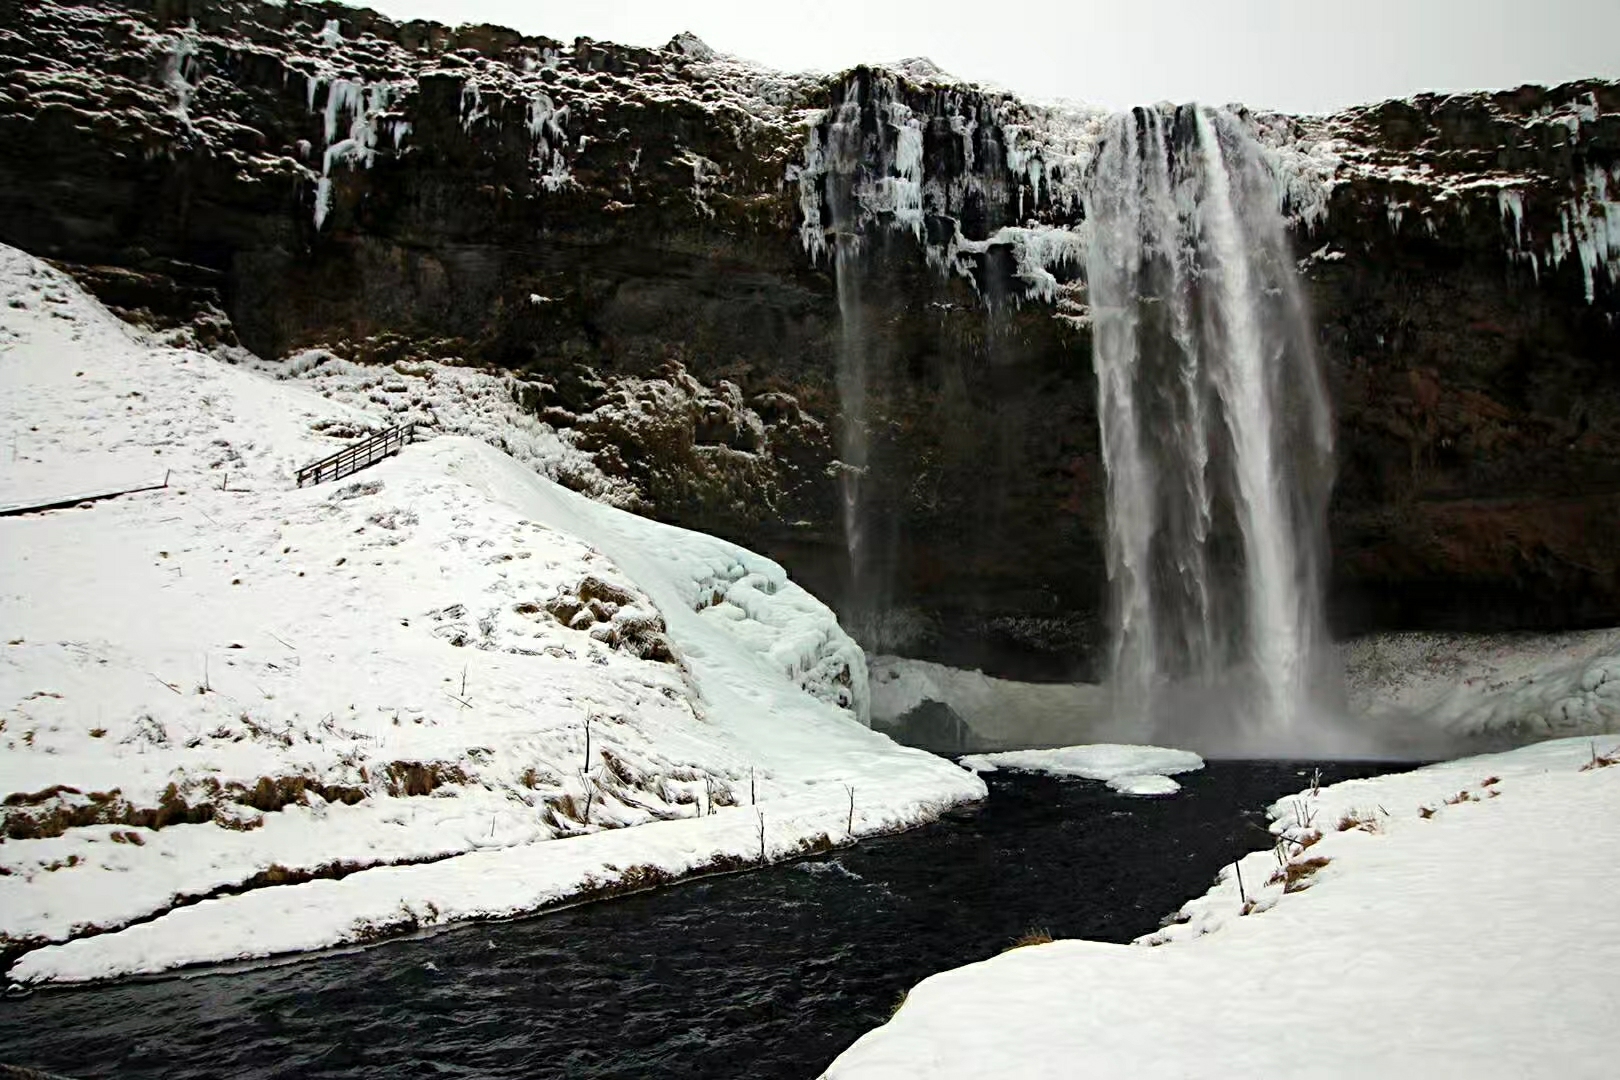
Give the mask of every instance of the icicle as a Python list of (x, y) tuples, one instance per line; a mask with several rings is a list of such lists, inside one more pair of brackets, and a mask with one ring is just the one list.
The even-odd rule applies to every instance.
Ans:
[(172, 49), (165, 63), (164, 84), (175, 94), (175, 103), (170, 110), (188, 130), (192, 127), (189, 112), (190, 103), (197, 87), (195, 80), (200, 72), (200, 64), (197, 58), (197, 27), (193, 19), (186, 29), (176, 35)]
[[(338, 77), (327, 86), (327, 96), (322, 113), (324, 140), (321, 175), (317, 182), (313, 220), (318, 231), (330, 213), (333, 168), (344, 162), (356, 163), (369, 169), (375, 161), (381, 119), (392, 103), (397, 89), (389, 82), (370, 83)], [(409, 122), (389, 121), (394, 148), (399, 149), (410, 130)], [(310, 108), (314, 109), (314, 88), (319, 84), (313, 77), (310, 82)]]

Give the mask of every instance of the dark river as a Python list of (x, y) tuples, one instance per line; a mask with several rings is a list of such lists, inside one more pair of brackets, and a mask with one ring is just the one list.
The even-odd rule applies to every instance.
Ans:
[[(904, 990), (933, 972), (990, 957), (1031, 927), (1059, 936), (1128, 942), (1207, 887), (1223, 863), (1268, 845), (1263, 807), (1307, 785), (1309, 766), (1219, 762), (1181, 778), (1182, 793), (1162, 800), (1125, 799), (1097, 783), (991, 773), (991, 799), (978, 815), (860, 844), (842, 853), (753, 873), (710, 879), (514, 922), (470, 926), (432, 936), (245, 971), (38, 993), (25, 1000), (0, 1002), (0, 1061), (82, 1078), (508, 1077), (513, 1078), (814, 1078), (861, 1033), (885, 1020)], [(1327, 781), (1390, 771), (1390, 765), (1325, 765)]]

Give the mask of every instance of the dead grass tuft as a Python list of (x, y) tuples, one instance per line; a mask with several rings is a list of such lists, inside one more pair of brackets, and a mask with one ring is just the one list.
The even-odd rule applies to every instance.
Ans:
[(529, 766), (524, 769), (519, 778), (524, 787), (533, 790), (543, 787), (555, 786), (560, 780), (548, 769), (541, 769), (534, 766)]
[(397, 761), (389, 764), (385, 771), (387, 778), (385, 789), (390, 796), (416, 797), (429, 795), (445, 784), (466, 785), (469, 777), (459, 765), (438, 761), (427, 762), (407, 761)]
[(1275, 872), (1268, 880), (1268, 884), (1282, 884), (1286, 893), (1294, 893), (1310, 888), (1310, 878), (1318, 871), (1329, 864), (1332, 860), (1324, 855), (1307, 859), (1289, 862)]
[(1321, 841), (1323, 835), (1319, 830), (1311, 829), (1291, 837), (1291, 841), (1301, 851), (1308, 849)]
[(565, 821), (570, 826), (584, 825), (584, 808), (580, 800), (570, 791), (546, 796), (541, 814), (542, 820), (553, 829), (560, 831), (573, 831), (564, 825)]
[(1014, 940), (1003, 952), (1020, 948), (1051, 943), (1054, 939), (1046, 928), (1031, 927)]
[(1337, 824), (1337, 831), (1344, 832), (1356, 829), (1366, 832), (1376, 834), (1382, 831), (1381, 825), (1373, 811), (1357, 810), (1351, 810), (1341, 817)]
[(1580, 771), (1590, 771), (1620, 764), (1620, 745), (1602, 754), (1597, 751), (1595, 741), (1592, 745), (1591, 759), (1587, 764), (1583, 765)]

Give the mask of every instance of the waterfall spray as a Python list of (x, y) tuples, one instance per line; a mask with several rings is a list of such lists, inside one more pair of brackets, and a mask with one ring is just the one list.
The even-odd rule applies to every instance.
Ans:
[(1312, 715), (1324, 635), (1322, 612), (1323, 522), (1332, 473), (1331, 423), (1309, 324), (1277, 202), (1275, 183), (1253, 138), (1235, 117), (1196, 106), (1165, 107), (1123, 113), (1110, 120), (1093, 165), (1085, 203), (1091, 231), (1087, 265), (1109, 517), (1107, 557), (1113, 596), (1112, 680), (1118, 712), (1184, 739), (1254, 749), (1300, 744), (1302, 720)]

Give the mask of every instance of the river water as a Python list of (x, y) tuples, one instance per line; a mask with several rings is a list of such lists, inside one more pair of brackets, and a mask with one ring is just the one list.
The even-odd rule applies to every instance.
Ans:
[[(860, 1034), (885, 1020), (905, 990), (933, 972), (993, 956), (1031, 927), (1056, 935), (1127, 943), (1206, 888), (1222, 865), (1266, 845), (1264, 806), (1308, 784), (1308, 765), (1219, 762), (1180, 778), (1184, 791), (1169, 799), (1127, 799), (1091, 782), (1004, 773), (990, 774), (991, 799), (976, 815), (865, 843), (834, 855), (745, 874), (714, 878), (520, 921), (469, 926), (431, 936), (244, 971), (37, 993), (25, 1000), (0, 1002), (0, 1061), (82, 1078), (296, 1078), (323, 1077), (814, 1078)], [(1324, 765), (1324, 782), (1387, 771), (1389, 765)]]

